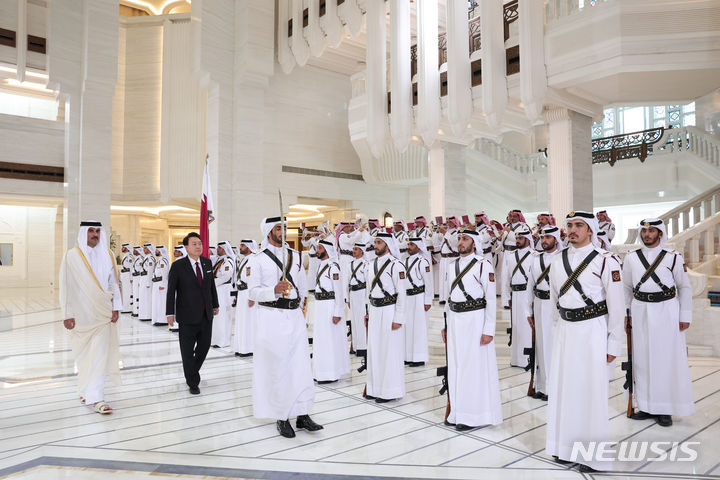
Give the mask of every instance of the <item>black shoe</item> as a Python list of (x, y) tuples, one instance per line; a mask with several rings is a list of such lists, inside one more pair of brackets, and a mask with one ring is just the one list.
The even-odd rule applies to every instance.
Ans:
[(406, 366), (411, 366), (413, 362), (405, 361), (404, 364)]
[(153, 327), (167, 327), (167, 322), (165, 323), (153, 323)]
[(446, 303), (446, 301), (439, 301), (439, 305), (445, 305)]
[(539, 398), (543, 401), (548, 401), (548, 395), (546, 394), (541, 394), (543, 395)]
[(212, 345), (212, 348), (220, 348), (219, 345)]
[(356, 354), (356, 351), (354, 349), (350, 349), (349, 353), (352, 355), (352, 354)]
[(372, 400), (376, 399), (376, 397), (366, 394), (365, 393), (364, 398), (368, 400)]
[(577, 467), (578, 471), (582, 473), (590, 473), (597, 472), (599, 471), (589, 466), (582, 464), (578, 464)]
[(510, 307), (508, 306), (503, 306), (503, 309), (508, 310), (510, 310)]
[(670, 415), (658, 415), (657, 414), (656, 419), (657, 424), (663, 427), (669, 427), (673, 425), (672, 419)]
[(540, 399), (542, 397), (542, 393), (538, 391), (537, 390), (534, 394), (530, 395), (528, 395), (535, 399)]
[(356, 356), (359, 357), (364, 357), (366, 354), (367, 350), (365, 349), (360, 349), (356, 350)]
[(278, 432), (280, 433), (280, 435), (286, 438), (293, 438), (296, 436), (294, 431), (289, 421), (287, 420), (277, 420), (276, 424)]
[(338, 382), (337, 378), (336, 380), (326, 380), (318, 381), (316, 382), (320, 385), (325, 384), (329, 384), (333, 383)]
[(321, 430), (325, 427), (316, 423), (311, 419), (309, 415), (301, 415), (297, 417), (296, 424), (296, 428), (301, 428), (310, 431), (316, 431)]
[(153, 319), (149, 318), (142, 318), (138, 320), (145, 322), (149, 322)]
[(454, 428), (458, 431), (468, 431), (473, 429), (477, 427), (474, 427), (462, 424), (457, 424)]
[(632, 414), (630, 418), (634, 420), (642, 420), (651, 419), (655, 417), (655, 416), (646, 412), (642, 411), (637, 411)]
[(455, 426), (457, 425), (448, 421), (449, 420), (444, 420), (444, 425), (449, 426)]
[(249, 357), (253, 356), (253, 354), (252, 352), (248, 353), (245, 353), (235, 352), (235, 356), (242, 357)]
[(553, 456), (553, 460), (557, 463), (563, 465), (568, 465), (573, 463), (573, 462), (560, 459), (558, 456)]
[(412, 367), (417, 367), (424, 366), (425, 364), (425, 362), (411, 362), (410, 365)]
[(386, 399), (377, 397), (376, 399), (375, 397), (375, 402), (379, 404), (386, 403), (390, 402), (392, 400), (390, 399)]
[(197, 395), (201, 393), (201, 392), (198, 386), (190, 386), (189, 389), (190, 394)]

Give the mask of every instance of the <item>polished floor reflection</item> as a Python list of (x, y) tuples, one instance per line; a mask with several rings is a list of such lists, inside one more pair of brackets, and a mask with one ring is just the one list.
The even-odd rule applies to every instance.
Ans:
[[(509, 366), (504, 336), (497, 334), (504, 421), (501, 425), (461, 433), (442, 425), (446, 397), (437, 395), (440, 382), (434, 371), (443, 358), (435, 356), (427, 367), (406, 368), (407, 395), (403, 399), (380, 405), (361, 398), (366, 375), (355, 372), (360, 360), (353, 357), (352, 376), (334, 384), (317, 386), (313, 417), (326, 428), (316, 433), (299, 432), (293, 440), (278, 437), (274, 423), (252, 418), (251, 377), (252, 359), (235, 357), (230, 349), (212, 349), (203, 368), (202, 395), (189, 395), (183, 380), (176, 335), (163, 327), (154, 327), (123, 314), (121, 321), (122, 385), (108, 385), (106, 398), (116, 411), (110, 416), (99, 416), (80, 403), (76, 393), (73, 360), (55, 299), (48, 290), (19, 290), (3, 290), (0, 299), (0, 478), (98, 478), (96, 470), (104, 472), (102, 478), (146, 478), (149, 472), (166, 472), (183, 477), (286, 478), (298, 472), (301, 478), (341, 478), (345, 476), (423, 478), (581, 478), (581, 473), (554, 463), (544, 452), (546, 403), (526, 396), (529, 373)], [(672, 428), (663, 428), (651, 421), (631, 421), (625, 417), (626, 401), (622, 390), (623, 374), (617, 366), (610, 387), (611, 440), (700, 441), (695, 462), (616, 462), (610, 475), (665, 478), (698, 475), (720, 477), (720, 359), (691, 356), (691, 371), (697, 412), (688, 418), (676, 418)], [(432, 326), (433, 353), (437, 353), (439, 308), (434, 307)], [(507, 319), (498, 322), (498, 333), (505, 330)]]

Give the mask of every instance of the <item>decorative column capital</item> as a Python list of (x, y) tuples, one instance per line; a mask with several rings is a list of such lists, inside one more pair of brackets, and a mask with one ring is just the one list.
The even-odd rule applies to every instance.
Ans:
[(544, 116), (545, 119), (548, 123), (571, 119), (570, 118), (570, 110), (566, 108), (562, 107), (556, 107), (544, 110)]

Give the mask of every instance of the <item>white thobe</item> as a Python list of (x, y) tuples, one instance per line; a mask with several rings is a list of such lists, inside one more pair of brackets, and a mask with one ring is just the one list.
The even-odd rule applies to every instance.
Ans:
[[(441, 245), (440, 249), (441, 255), (439, 273), (439, 277), (443, 279), (448, 277), (447, 271), (448, 265), (457, 257), (449, 257), (445, 255), (457, 255), (458, 251), (457, 229), (449, 229), (444, 235), (438, 233)], [(446, 301), (448, 294), (447, 283), (441, 280), (440, 285), (439, 297), (440, 301)]]
[(132, 269), (132, 290), (133, 294), (132, 315), (136, 317), (139, 315), (140, 299), (140, 295), (142, 280), (142, 264), (144, 260), (144, 255), (139, 255), (134, 257)]
[(405, 362), (428, 362), (428, 327), (429, 311), (425, 311), (425, 305), (432, 306), (433, 294), (433, 283), (431, 267), (427, 259), (420, 254), (415, 254), (405, 259), (407, 288), (422, 287), (424, 292), (414, 295), (408, 295), (406, 301), (406, 319), (404, 327), (405, 333)]
[[(525, 367), (528, 363), (528, 355), (524, 354), (524, 349), (532, 346), (532, 331), (526, 317), (530, 316), (529, 304), (532, 293), (527, 288), (528, 274), (533, 257), (530, 247), (504, 253), (502, 301), (505, 306), (511, 298), (511, 319), (512, 337), (510, 366)], [(525, 287), (525, 290), (512, 291), (511, 286)], [(516, 268), (519, 263), (520, 267)]]
[(363, 232), (359, 243), (366, 243), (366, 251), (364, 257), (365, 260), (369, 262), (376, 258), (374, 247), (374, 240), (376, 236), (379, 231), (376, 227), (367, 231)]
[(133, 293), (132, 284), (132, 268), (134, 259), (131, 253), (128, 252), (123, 255), (121, 262), (120, 282), (121, 286), (122, 302), (122, 313), (128, 313), (132, 311), (132, 297)]
[[(385, 399), (397, 399), (403, 397), (405, 393), (404, 368), (404, 331), (402, 326), (405, 322), (406, 289), (405, 272), (402, 263), (387, 253), (368, 263), (366, 270), (366, 278), (371, 283), (386, 262), (391, 262), (378, 277), (379, 281), (373, 286), (368, 283), (366, 291), (369, 295), (368, 304), (367, 382), (367, 395)], [(397, 293), (397, 300), (395, 304), (380, 307), (376, 307), (370, 304), (369, 298), (381, 298), (385, 297), (380, 284), (390, 296)], [(401, 324), (400, 328), (392, 330), (392, 323)]]
[(315, 278), (319, 261), (317, 257), (317, 246), (319, 242), (319, 237), (312, 237), (307, 240), (303, 240), (302, 243), (308, 250), (309, 261), (308, 262), (307, 279), (307, 283), (309, 291), (314, 291), (314, 286)]
[(556, 307), (552, 305), (549, 299), (542, 299), (537, 297), (534, 291), (549, 293), (550, 288), (549, 281), (549, 272), (538, 285), (537, 281), (543, 271), (542, 265), (549, 268), (557, 250), (553, 252), (545, 252), (533, 255), (533, 260), (530, 266), (528, 286), (528, 316), (534, 316), (535, 332), (535, 368), (534, 387), (537, 392), (547, 393), (547, 380), (552, 357), (553, 337), (553, 322), (552, 315)]
[(437, 242), (436, 237), (432, 231), (432, 230), (426, 227), (422, 227), (414, 230), (411, 236), (422, 238), (430, 255), (433, 284), (433, 291), (431, 292), (433, 295), (438, 295), (439, 283), (439, 255), (440, 243)]
[(232, 306), (233, 300), (232, 296), (233, 286), (233, 281), (235, 274), (235, 267), (234, 260), (229, 256), (220, 256), (214, 266), (214, 278), (218, 299), (218, 314), (214, 316), (212, 330), (211, 344), (221, 347), (227, 347), (231, 345), (232, 325)]
[(250, 306), (248, 283), (248, 277), (252, 269), (254, 255), (249, 255), (242, 258), (238, 264), (238, 271), (236, 275), (237, 281), (237, 300), (234, 312), (235, 319), (233, 345), (235, 353), (247, 354), (253, 352), (253, 342), (254, 332), (258, 309), (256, 305)]
[(599, 222), (598, 226), (599, 230), (604, 231), (606, 232), (607, 236), (607, 241), (612, 242), (616, 232), (616, 228), (613, 222), (607, 222), (603, 221), (605, 222)]
[(154, 271), (152, 282), (152, 287), (153, 291), (152, 296), (152, 325), (167, 325), (166, 306), (167, 285), (170, 266), (168, 259), (161, 257), (157, 262)]
[[(306, 324), (301, 308), (291, 310), (274, 308), (255, 303), (258, 309), (255, 327), (253, 369), (253, 413), (256, 418), (268, 418), (285, 420), (292, 416), (309, 414), (314, 402), (314, 389)], [(281, 297), (274, 292), (275, 285), (280, 281), (282, 273), (277, 264), (262, 251), (254, 257), (248, 278), (249, 298), (256, 302), (273, 302)], [(287, 247), (285, 252), (292, 252), (292, 260), (288, 256), (286, 262), (293, 261), (289, 273), (295, 284), (287, 298), (299, 300), (301, 305), (307, 291), (305, 273), (302, 267), (300, 253)], [(265, 248), (275, 255), (278, 260), (282, 261), (281, 247), (269, 246)]]
[(394, 236), (397, 242), (400, 253), (400, 260), (403, 261), (408, 258), (407, 246), (408, 238), (408, 234), (403, 230), (397, 232), (393, 232), (393, 236)]
[[(350, 373), (350, 367), (345, 317), (345, 289), (342, 282), (339, 264), (327, 259), (321, 261), (315, 283), (315, 296), (327, 292), (334, 292), (334, 299), (320, 300), (316, 298), (314, 303), (313, 330), (313, 371), (316, 381), (328, 381), (337, 380)], [(340, 321), (333, 324), (333, 317), (339, 317)]]
[[(494, 340), (485, 345), (481, 345), (482, 334), (494, 337), (496, 317), (496, 286), (493, 278), (494, 274), (491, 262), (480, 256), (469, 255), (458, 259), (450, 264), (445, 282), (449, 291), (456, 277), (455, 266), (458, 261), (459, 272), (463, 271), (473, 259), (477, 259), (476, 263), (462, 278), (465, 291), (474, 299), (485, 298), (487, 303), (486, 308), (467, 312), (451, 312), (448, 302), (444, 308), (447, 315), (447, 331), (448, 392), (451, 407), (448, 422), (470, 426), (495, 425), (502, 423), (502, 412), (499, 382)], [(464, 302), (468, 300), (458, 286), (450, 294), (449, 299), (454, 302)]]
[(149, 321), (152, 319), (153, 309), (152, 292), (153, 294), (152, 283), (152, 278), (156, 264), (156, 260), (153, 254), (146, 255), (142, 263), (142, 269), (140, 277), (140, 281), (139, 296), (140, 296), (139, 319), (145, 321)]
[[(608, 396), (609, 381), (607, 355), (619, 356), (622, 346), (623, 322), (625, 311), (620, 266), (611, 254), (598, 249), (599, 253), (579, 276), (579, 282), (587, 298), (596, 303), (606, 300), (609, 314), (581, 321), (567, 321), (560, 318), (558, 309), (553, 311), (555, 326), (553, 349), (547, 394), (549, 395), (546, 440), (546, 453), (570, 461), (574, 442), (609, 441)], [(561, 251), (552, 261), (550, 275), (551, 306), (558, 304), (564, 308), (573, 309), (587, 306), (580, 295), (572, 286), (563, 297), (558, 298), (559, 291), (568, 276), (563, 266)], [(596, 247), (591, 244), (578, 249), (569, 246), (568, 258), (571, 269), (575, 269)], [(577, 458), (573, 460), (600, 470), (609, 470), (609, 465)]]
[[(631, 310), (632, 322), (632, 366), (634, 382), (633, 395), (641, 411), (657, 415), (691, 415), (695, 410), (686, 348), (685, 333), (679, 330), (679, 322), (692, 322), (692, 293), (683, 256), (679, 253), (665, 248), (667, 252), (655, 272), (661, 283), (669, 288), (676, 287), (676, 297), (655, 304), (634, 299), (633, 289), (640, 281), (646, 270), (635, 251), (626, 255), (623, 266), (623, 280), (626, 305)], [(652, 265), (663, 247), (649, 248), (644, 246), (641, 250), (648, 264)], [(640, 285), (639, 291), (644, 293), (661, 292), (661, 288), (651, 277)]]
[(367, 350), (367, 334), (364, 319), (366, 312), (366, 292), (365, 287), (357, 290), (352, 290), (350, 287), (360, 284), (366, 283), (366, 262), (362, 259), (353, 259), (350, 266), (350, 276), (348, 285), (347, 298), (349, 298), (351, 319), (352, 343), (354, 350)]

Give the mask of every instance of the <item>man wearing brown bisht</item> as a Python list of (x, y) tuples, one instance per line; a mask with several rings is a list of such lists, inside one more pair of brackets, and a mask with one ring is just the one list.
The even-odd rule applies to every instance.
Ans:
[(85, 221), (80, 224), (77, 246), (69, 250), (63, 258), (59, 274), (60, 302), (65, 328), (70, 331), (70, 340), (78, 374), (78, 390), (82, 404), (92, 405), (95, 412), (109, 415), (113, 410), (104, 400), (105, 380), (110, 377), (119, 385), (119, 346), (117, 322), (122, 305), (122, 299), (114, 257), (108, 246), (107, 238), (100, 222)]

